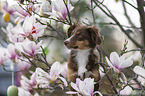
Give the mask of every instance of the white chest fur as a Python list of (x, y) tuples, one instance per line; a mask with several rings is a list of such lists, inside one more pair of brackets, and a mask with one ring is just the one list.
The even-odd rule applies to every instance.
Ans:
[(75, 58), (77, 62), (78, 68), (78, 77), (79, 75), (82, 79), (83, 77), (83, 73), (87, 71), (86, 66), (88, 62), (89, 57), (88, 59), (90, 53), (90, 49), (86, 50), (78, 50)]

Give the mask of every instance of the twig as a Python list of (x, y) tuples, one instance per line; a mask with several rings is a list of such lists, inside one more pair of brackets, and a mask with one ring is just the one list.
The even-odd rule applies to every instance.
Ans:
[[(133, 5), (132, 4), (125, 0), (122, 0), (124, 2), (128, 4), (137, 10), (139, 9), (137, 8)], [(138, 0), (137, 0), (138, 1)], [(140, 1), (140, 0), (139, 0)]]
[(134, 25), (129, 16), (127, 12), (127, 10), (124, 2), (122, 0), (122, 4), (124, 9), (124, 13), (128, 21), (133, 28), (135, 32), (139, 32), (139, 29), (138, 31), (135, 25)]
[(69, 21), (69, 25), (72, 25), (71, 16), (67, 5), (65, 1), (66, 0), (63, 0), (64, 3), (66, 7), (68, 13), (68, 17), (70, 22)]
[(145, 48), (145, 18), (144, 5), (144, 0), (137, 0), (138, 9), (140, 16), (140, 20), (142, 29), (143, 37), (142, 36), (144, 46)]
[(141, 45), (136, 41), (135, 40), (135, 39), (130, 36), (127, 31), (123, 28), (119, 22), (114, 16), (108, 8), (103, 4), (100, 4), (110, 13), (108, 13), (98, 4), (97, 3), (98, 2), (101, 3), (97, 0), (98, 1), (96, 2), (96, 0), (93, 0), (96, 5), (109, 17), (116, 23), (123, 33), (127, 34), (126, 35), (137, 47), (142, 48), (144, 47)]
[(95, 19), (94, 11), (93, 8), (94, 10), (93, 5), (93, 0), (91, 0), (91, 9), (93, 20), (93, 24), (95, 25), (96, 24)]
[[(140, 29), (142, 28), (132, 26), (120, 25), (123, 27), (130, 28)], [(119, 26), (116, 24), (111, 22), (109, 23), (101, 22), (100, 24), (113, 25)]]

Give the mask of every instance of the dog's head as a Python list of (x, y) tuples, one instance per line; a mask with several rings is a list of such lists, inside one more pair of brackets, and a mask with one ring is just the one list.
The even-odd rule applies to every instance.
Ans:
[(96, 46), (101, 44), (101, 37), (99, 33), (97, 28), (94, 26), (88, 27), (90, 26), (79, 26), (73, 25), (71, 26), (70, 26), (67, 32), (67, 37), (69, 38), (65, 40), (64, 43), (65, 44), (67, 48), (72, 49), (79, 49), (84, 50), (92, 48), (95, 48)]

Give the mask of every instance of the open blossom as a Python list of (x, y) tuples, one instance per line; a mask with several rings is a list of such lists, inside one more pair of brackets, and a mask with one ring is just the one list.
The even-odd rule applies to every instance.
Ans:
[(21, 82), (20, 80), (21, 86), (22, 88), (30, 92), (31, 93), (35, 92), (34, 91), (33, 88), (38, 87), (36, 86), (37, 82), (36, 84), (37, 74), (35, 73), (33, 73), (30, 78), (31, 79), (29, 79), (22, 75), (21, 78)]
[(101, 96), (103, 96), (99, 91), (95, 91), (94, 93), (94, 83), (95, 85), (94, 79), (89, 78), (85, 78), (84, 82), (83, 80), (82, 82), (78, 77), (76, 80), (76, 84), (72, 82), (71, 83), (71, 87), (77, 91), (78, 92), (69, 91), (65, 93), (70, 94), (77, 94), (79, 96), (95, 96), (96, 92), (97, 93)]
[(0, 66), (3, 64), (6, 58), (6, 53), (5, 49), (0, 47)]
[(34, 57), (36, 54), (41, 53), (40, 50), (41, 52), (40, 48), (42, 41), (42, 40), (38, 43), (37, 44), (33, 41), (31, 41), (27, 39), (26, 39), (22, 42), (16, 43), (16, 49), (20, 52), (22, 52), (27, 55), (31, 57)]
[(10, 23), (9, 22), (5, 30), (3, 27), (0, 29), (4, 30), (2, 31), (6, 33), (10, 41), (14, 43), (19, 42), (25, 41), (24, 40), (24, 36), (23, 38), (20, 34), (22, 33), (20, 32), (23, 32), (21, 24), (19, 23), (15, 26), (14, 26)]
[[(63, 20), (65, 20), (66, 17), (68, 13), (69, 10), (69, 12), (73, 10), (74, 7), (70, 4), (69, 0), (65, 0), (65, 4), (63, 0), (52, 0), (52, 7), (53, 11), (52, 9), (54, 15), (55, 12), (56, 14), (56, 16)], [(68, 8), (68, 12), (67, 9), (65, 5), (66, 2)]]
[(7, 54), (8, 56), (11, 60), (16, 61), (19, 56), (17, 55), (15, 49), (16, 49), (15, 45), (11, 44), (9, 44), (7, 48)]
[(112, 52), (110, 55), (110, 61), (106, 56), (106, 60), (109, 66), (114, 69), (115, 72), (120, 73), (123, 69), (132, 65), (133, 64), (133, 60), (130, 58), (125, 59), (125, 57), (123, 54), (120, 58), (119, 56), (116, 52)]
[(67, 86), (68, 86), (67, 81), (62, 77), (60, 75), (62, 71), (62, 70), (61, 66), (59, 62), (55, 62), (51, 67), (50, 72), (48, 73), (43, 70), (40, 68), (36, 68), (36, 73), (38, 74), (38, 78), (41, 80), (41, 84), (43, 82), (48, 82), (52, 84), (55, 82), (58, 83), (60, 83), (58, 79), (61, 79), (62, 80), (64, 85)]
[(21, 35), (30, 39), (36, 40), (38, 37), (42, 36), (44, 32), (44, 28), (46, 28), (46, 25), (43, 25), (39, 23), (36, 23), (36, 19), (34, 15), (30, 16), (31, 17), (28, 16), (26, 17), (23, 24), (22, 29), (23, 29), (23, 33), (21, 33)]
[(6, 23), (7, 22), (11, 19), (10, 18), (11, 15), (14, 16), (14, 12), (15, 12), (14, 8), (7, 3), (9, 2), (3, 1), (1, 2), (2, 10), (3, 14), (4, 13), (3, 17)]
[[(31, 64), (30, 64), (27, 62), (28, 60), (24, 58), (21, 57), (22, 60), (19, 59), (17, 60), (17, 66), (19, 71), (21, 71), (22, 73), (25, 73), (31, 67)], [(23, 60), (23, 61), (22, 61)]]

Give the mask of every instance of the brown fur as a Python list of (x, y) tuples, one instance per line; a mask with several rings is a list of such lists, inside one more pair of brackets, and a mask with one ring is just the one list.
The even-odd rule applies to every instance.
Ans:
[[(98, 56), (95, 55), (94, 51), (97, 45), (99, 45), (101, 42), (101, 37), (98, 32), (98, 29), (94, 26), (89, 27), (87, 26), (79, 26), (73, 25), (68, 29), (67, 36), (70, 39), (65, 40), (64, 43), (69, 49), (72, 49), (69, 56), (68, 61), (68, 81), (71, 82), (76, 82), (76, 78), (78, 78), (78, 67), (75, 57), (77, 53), (78, 48), (80, 50), (85, 50), (90, 49), (90, 53), (88, 57), (88, 61), (86, 66), (87, 72), (83, 73), (85, 74), (85, 78), (89, 77), (94, 78), (95, 82), (97, 82), (100, 78), (99, 70), (99, 66), (95, 63), (98, 61)], [(98, 82), (95, 86), (95, 91), (99, 89), (99, 85)], [(70, 87), (69, 88), (70, 90), (74, 90)]]

